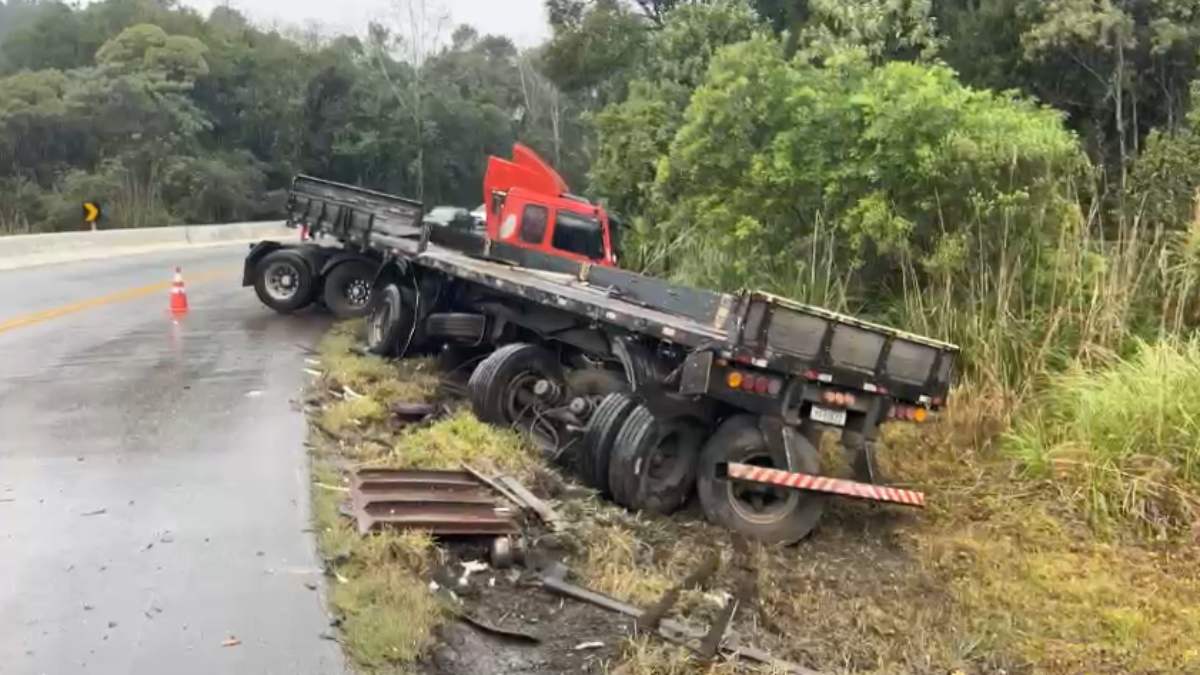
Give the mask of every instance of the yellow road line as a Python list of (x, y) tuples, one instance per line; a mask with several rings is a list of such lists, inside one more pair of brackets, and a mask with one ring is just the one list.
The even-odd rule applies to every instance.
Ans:
[[(45, 322), (59, 317), (102, 306), (140, 298), (170, 289), (172, 281), (162, 282), (131, 288), (49, 309), (18, 316), (0, 323), (0, 333)], [(230, 275), (241, 268), (228, 267), (203, 271), (184, 278), (188, 283), (198, 283)]]

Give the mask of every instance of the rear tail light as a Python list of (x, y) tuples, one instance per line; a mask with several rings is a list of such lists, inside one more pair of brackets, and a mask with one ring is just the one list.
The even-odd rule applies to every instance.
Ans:
[(927, 421), (929, 418), (929, 412), (926, 408), (922, 407), (899, 404), (895, 404), (890, 407), (888, 414), (889, 418), (920, 423)]
[(828, 390), (822, 394), (821, 400), (826, 404), (841, 407), (851, 407), (855, 405), (856, 399), (853, 393)]
[(783, 390), (783, 381), (777, 378), (738, 371), (729, 371), (725, 377), (725, 384), (731, 389), (763, 395), (778, 396)]

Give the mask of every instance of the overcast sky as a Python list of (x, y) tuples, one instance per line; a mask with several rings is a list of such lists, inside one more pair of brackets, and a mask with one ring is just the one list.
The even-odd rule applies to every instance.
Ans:
[[(227, 0), (180, 0), (184, 4), (195, 8), (206, 16), (216, 6), (227, 4), (246, 15), (256, 24), (305, 26), (312, 20), (329, 28), (329, 32), (343, 32), (362, 33), (370, 20), (388, 14), (394, 5), (386, 0)], [(464, 23), (474, 26), (482, 33), (495, 33), (509, 36), (520, 46), (534, 46), (548, 36), (549, 30), (543, 0), (425, 0), (429, 8), (442, 7), (449, 16), (449, 26), (446, 31), (447, 37), (454, 26)]]

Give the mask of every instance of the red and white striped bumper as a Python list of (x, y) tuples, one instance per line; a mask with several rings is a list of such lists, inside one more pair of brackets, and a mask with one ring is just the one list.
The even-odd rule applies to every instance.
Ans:
[(925, 496), (923, 492), (889, 487), (854, 481), (779, 470), (732, 462), (725, 465), (728, 478), (791, 488), (835, 494), (855, 498), (894, 503), (924, 508), (925, 504)]

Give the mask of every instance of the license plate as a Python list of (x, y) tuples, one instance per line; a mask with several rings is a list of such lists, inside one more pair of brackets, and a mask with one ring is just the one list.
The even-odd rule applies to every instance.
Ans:
[(813, 405), (810, 411), (810, 418), (815, 421), (826, 424), (840, 427), (845, 425), (847, 414), (845, 410), (839, 410)]

